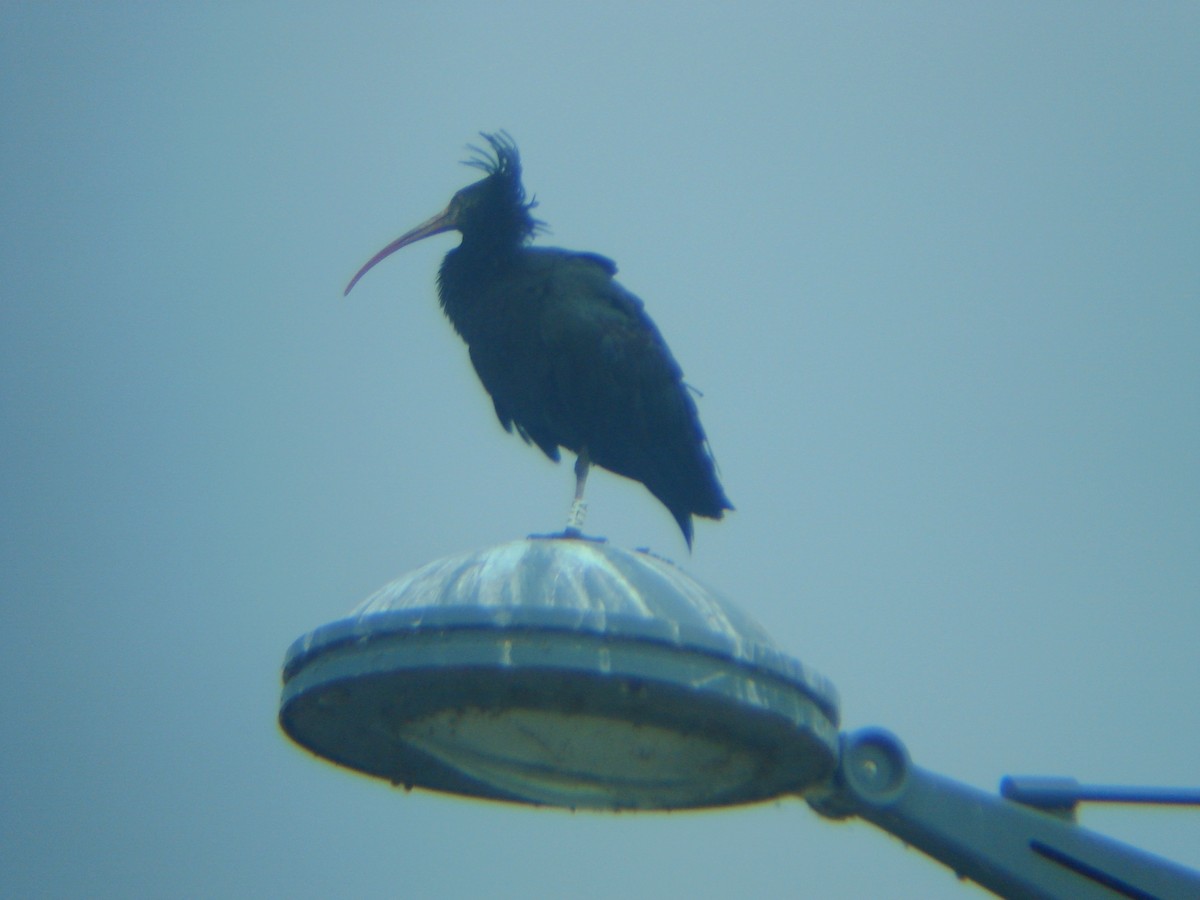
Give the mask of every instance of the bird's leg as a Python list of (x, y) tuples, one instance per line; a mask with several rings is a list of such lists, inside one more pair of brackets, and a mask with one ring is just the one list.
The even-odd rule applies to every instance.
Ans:
[(587, 478), (592, 462), (585, 446), (579, 451), (574, 468), (576, 479), (576, 488), (565, 529), (561, 533), (545, 534), (531, 534), (528, 538), (550, 540), (569, 539), (603, 543), (607, 539), (600, 537), (590, 537), (582, 534), (582, 528), (586, 514), (586, 504), (583, 499)]
[(586, 515), (586, 504), (583, 498), (588, 474), (591, 463), (586, 447), (582, 447), (578, 455), (574, 468), (576, 479), (576, 484), (574, 498), (570, 509), (564, 534), (571, 537), (579, 537), (582, 533), (582, 528)]

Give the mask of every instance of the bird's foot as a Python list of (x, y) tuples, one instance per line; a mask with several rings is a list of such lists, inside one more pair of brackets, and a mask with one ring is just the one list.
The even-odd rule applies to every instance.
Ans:
[(569, 527), (560, 532), (531, 534), (526, 537), (531, 540), (578, 540), (596, 543), (607, 543), (607, 538), (600, 536), (591, 536), (583, 534), (578, 528), (573, 528)]
[(576, 466), (577, 481), (576, 494), (569, 511), (566, 526), (562, 532), (547, 534), (532, 534), (527, 537), (531, 539), (544, 539), (551, 540), (555, 539), (580, 540), (603, 544), (608, 539), (601, 537), (586, 536), (582, 532), (582, 527), (587, 513), (587, 504), (582, 498), (584, 481), (586, 480), (587, 466), (587, 459), (585, 455), (581, 455), (577, 461)]

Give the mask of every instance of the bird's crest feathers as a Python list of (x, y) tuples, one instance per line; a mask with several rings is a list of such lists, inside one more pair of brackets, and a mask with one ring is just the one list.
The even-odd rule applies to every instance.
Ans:
[[(480, 132), (480, 136), (488, 143), (491, 151), (474, 144), (468, 144), (467, 149), (473, 156), (462, 161), (463, 165), (481, 170), (489, 177), (496, 177), (505, 181), (510, 187), (513, 201), (527, 212), (537, 207), (536, 197), (526, 201), (524, 188), (521, 179), (522, 171), (519, 152), (514, 140), (504, 129), (494, 133)], [(547, 231), (546, 223), (531, 216), (532, 228), (531, 236)]]

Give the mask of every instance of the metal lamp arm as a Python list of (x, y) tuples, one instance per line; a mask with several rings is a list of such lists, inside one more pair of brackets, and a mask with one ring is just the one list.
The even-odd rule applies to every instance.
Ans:
[(1072, 898), (1106, 900), (1117, 897), (1195, 900), (1200, 897), (1200, 873), (1083, 828), (1070, 821), (979, 790), (914, 766), (902, 742), (883, 729), (867, 729), (843, 736), (839, 768), (827, 792), (807, 798), (816, 812), (834, 819), (857, 815), (1004, 898)]

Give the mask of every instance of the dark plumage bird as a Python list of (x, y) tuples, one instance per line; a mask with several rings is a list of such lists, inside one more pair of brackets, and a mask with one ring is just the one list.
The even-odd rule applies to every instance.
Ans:
[(720, 485), (693, 398), (668, 347), (638, 298), (613, 280), (616, 264), (601, 255), (527, 246), (542, 224), (530, 215), (535, 202), (526, 202), (517, 147), (506, 133), (482, 134), (492, 153), (472, 147), (475, 157), (465, 162), (487, 176), (456, 193), (444, 211), (395, 240), (367, 262), (346, 287), (346, 295), (369, 269), (399, 248), (450, 229), (461, 232), (461, 244), (446, 255), (437, 276), (441, 307), (467, 345), (476, 373), (491, 396), (500, 422), (557, 462), (560, 446), (577, 453), (575, 502), (566, 533), (578, 535), (583, 513), (582, 492), (591, 463), (642, 483), (672, 514), (691, 548), (693, 514), (719, 520), (732, 507)]

